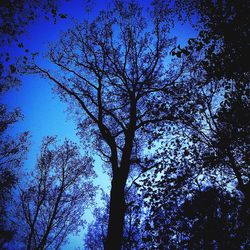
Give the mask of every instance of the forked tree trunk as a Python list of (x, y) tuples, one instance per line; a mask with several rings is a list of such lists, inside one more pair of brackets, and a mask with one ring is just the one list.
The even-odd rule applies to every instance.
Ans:
[(125, 216), (126, 209), (125, 200), (125, 188), (130, 169), (130, 162), (135, 134), (136, 128), (136, 104), (133, 99), (131, 106), (130, 117), (130, 124), (128, 129), (125, 134), (125, 144), (123, 150), (121, 159), (120, 168), (116, 168), (119, 166), (113, 166), (113, 177), (111, 186), (110, 201), (110, 206), (108, 227), (107, 242), (106, 240), (105, 250), (122, 250), (123, 233)]

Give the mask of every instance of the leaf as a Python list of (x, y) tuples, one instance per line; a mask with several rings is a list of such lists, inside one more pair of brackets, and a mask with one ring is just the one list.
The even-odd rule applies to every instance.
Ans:
[(15, 73), (16, 71), (16, 67), (13, 65), (8, 66), (10, 67), (10, 69), (11, 73)]
[(59, 17), (63, 19), (66, 19), (67, 18), (67, 14), (61, 14), (63, 13), (59, 14)]

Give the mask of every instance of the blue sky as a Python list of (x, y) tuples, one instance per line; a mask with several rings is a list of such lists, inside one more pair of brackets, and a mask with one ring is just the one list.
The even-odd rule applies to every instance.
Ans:
[[(67, 105), (61, 102), (58, 97), (52, 90), (52, 83), (33, 75), (21, 77), (22, 84), (18, 90), (11, 90), (4, 96), (3, 101), (8, 104), (11, 108), (20, 107), (25, 118), (14, 125), (10, 133), (15, 134), (25, 131), (30, 131), (31, 136), (31, 146), (25, 162), (25, 169), (31, 169), (35, 165), (36, 158), (39, 153), (39, 149), (43, 137), (49, 135), (56, 135), (62, 140), (66, 137), (76, 142), (79, 142), (76, 132), (76, 124), (73, 119), (70, 119), (69, 115), (66, 111)], [(25, 47), (27, 47), (32, 51), (38, 51), (41, 55), (46, 53), (49, 42), (57, 41), (61, 33), (71, 26), (71, 16), (78, 20), (82, 20), (86, 15), (84, 12), (84, 6), (82, 0), (73, 0), (65, 3), (60, 7), (60, 12), (68, 14), (69, 18), (65, 19), (59, 19), (55, 25), (52, 21), (47, 21), (42, 18), (38, 18), (33, 24), (28, 27), (27, 32), (21, 39)], [(172, 35), (177, 35), (180, 39), (176, 42), (183, 44), (189, 38), (195, 35), (188, 25), (182, 26), (177, 24)], [(106, 175), (102, 173), (101, 162), (99, 158), (95, 156), (96, 162), (96, 170), (99, 178), (95, 182), (105, 188), (109, 185), (109, 179)], [(73, 249), (73, 246), (82, 246), (82, 237), (70, 238), (70, 244), (63, 249)], [(107, 6), (107, 1), (95, 1), (94, 8), (95, 15), (100, 8)], [(12, 54), (21, 55), (20, 49), (13, 47), (11, 50)], [(41, 63), (46, 67), (46, 61), (41, 59)], [(143, 3), (148, 3), (148, 1), (143, 1)], [(89, 220), (92, 217), (88, 215)]]

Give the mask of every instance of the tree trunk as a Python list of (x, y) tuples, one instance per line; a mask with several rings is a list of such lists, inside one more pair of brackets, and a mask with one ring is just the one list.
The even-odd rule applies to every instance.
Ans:
[(125, 190), (126, 177), (124, 176), (119, 176), (119, 175), (113, 177), (111, 189), (110, 200), (109, 222), (108, 225), (108, 233), (106, 242), (105, 246), (105, 250), (121, 250), (122, 246), (123, 234), (124, 221), (125, 213)]
[(115, 171), (113, 171), (113, 176), (111, 188), (110, 199), (110, 205), (109, 218), (107, 239), (105, 247), (105, 250), (121, 250), (122, 248), (123, 234), (125, 214), (126, 210), (125, 197), (125, 189), (126, 183), (130, 169), (130, 162), (133, 145), (133, 141), (135, 136), (136, 126), (136, 103), (133, 101), (131, 105), (130, 120), (130, 124), (128, 129), (125, 134), (125, 142), (121, 159), (120, 168), (114, 167)]
[(26, 249), (29, 250), (31, 249), (31, 243), (34, 232), (34, 229), (33, 226), (29, 235)]

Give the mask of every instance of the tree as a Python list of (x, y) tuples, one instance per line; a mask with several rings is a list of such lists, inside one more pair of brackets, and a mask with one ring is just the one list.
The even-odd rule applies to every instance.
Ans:
[(206, 149), (203, 156), (204, 163), (211, 168), (218, 167), (224, 168), (224, 171), (230, 170), (228, 174), (229, 176), (231, 171), (237, 181), (237, 188), (243, 193), (247, 204), (250, 200), (250, 185), (249, 178), (250, 174), (249, 167), (249, 157), (250, 135), (249, 131), (250, 127), (249, 120), (250, 103), (249, 98), (249, 90), (247, 85), (243, 84), (236, 84), (239, 86), (233, 86), (230, 90), (225, 92), (225, 100), (221, 103), (221, 107), (213, 116), (215, 123), (215, 129), (211, 133), (211, 146)]
[(91, 158), (86, 156), (81, 156), (77, 145), (67, 140), (60, 146), (55, 145), (56, 142), (55, 137), (46, 137), (42, 145), (41, 154), (34, 172), (34, 175), (29, 177), (28, 185), (24, 189), (20, 187), (20, 193), (16, 208), (16, 215), (13, 219), (18, 232), (16, 240), (19, 248), (21, 242), (25, 245), (27, 249), (44, 249), (51, 248), (56, 249), (60, 248), (62, 244), (66, 242), (67, 237), (70, 233), (77, 232), (84, 222), (82, 218), (85, 209), (93, 200), (95, 192), (95, 187), (93, 186), (91, 178), (95, 176), (93, 169), (93, 162)]
[(134, 185), (134, 183), (132, 183), (126, 190), (126, 195), (125, 199), (126, 201), (126, 208), (125, 221), (124, 228), (123, 245), (122, 249), (125, 250), (139, 249), (143, 249), (143, 240), (142, 242), (144, 227), (144, 218), (146, 217), (145, 213), (145, 208), (143, 202), (143, 197), (139, 192), (138, 186)]
[[(246, 11), (247, 1), (240, 1), (236, 3), (232, 1), (181, 1), (189, 8), (188, 13), (200, 15), (200, 33), (198, 38), (189, 39), (188, 46), (174, 50), (173, 54), (189, 61), (188, 77), (182, 87), (181, 91), (173, 91), (171, 96), (175, 99), (182, 99), (184, 104), (175, 108), (172, 112), (178, 126), (170, 128), (164, 126), (161, 130), (168, 130), (172, 131), (172, 136), (167, 137), (167, 143), (163, 142), (155, 158), (159, 167), (150, 175), (144, 176), (144, 184), (148, 198), (147, 203), (150, 208), (151, 223), (148, 232), (145, 249), (157, 249), (161, 248), (174, 249), (186, 248), (197, 249), (213, 247), (228, 248), (230, 243), (236, 248), (247, 247), (249, 243), (249, 223), (242, 217), (249, 218), (249, 144), (249, 65), (245, 62), (248, 57), (247, 29), (249, 16)], [(187, 215), (183, 217), (182, 204), (187, 204), (191, 199), (195, 202), (189, 211), (197, 211), (197, 214), (193, 217)], [(212, 190), (204, 191), (211, 184)], [(238, 198), (239, 194), (243, 195), (245, 199)], [(221, 228), (221, 224), (229, 226)], [(233, 198), (229, 191), (235, 194)], [(154, 180), (158, 173), (159, 178)], [(222, 239), (217, 239), (219, 234)], [(209, 199), (209, 204), (205, 202)]]
[(176, 4), (178, 13), (185, 17), (197, 16), (195, 17), (196, 23), (192, 23), (199, 30), (199, 37), (190, 39), (187, 46), (177, 52), (178, 56), (182, 53), (188, 54), (194, 51), (203, 51), (204, 55), (202, 62), (203, 67), (211, 77), (220, 79), (224, 77), (227, 79), (246, 78), (249, 71), (249, 66), (247, 62), (249, 57), (248, 27), (249, 22), (248, 7), (248, 1), (244, 0), (236, 1), (229, 0), (225, 1), (188, 1), (180, 1), (176, 0)]
[[(141, 189), (145, 195), (145, 204), (149, 211), (149, 215), (145, 220), (146, 224), (143, 249), (204, 249), (218, 247), (225, 250), (230, 244), (235, 250), (249, 245), (249, 211), (248, 203), (237, 190), (232, 188), (232, 178), (230, 172), (224, 172), (224, 176), (217, 173), (224, 169), (217, 170), (216, 175), (212, 174), (207, 166), (201, 166), (206, 163), (200, 157), (203, 153), (203, 146), (201, 151), (197, 151), (188, 146), (183, 139), (181, 147), (179, 138), (179, 146), (171, 145), (173, 151), (163, 152), (160, 158), (160, 166), (153, 173), (145, 175)], [(214, 163), (221, 160), (225, 164), (225, 158), (218, 158), (214, 157)], [(210, 162), (212, 169), (219, 167), (217, 162), (214, 166), (211, 160)], [(155, 181), (156, 171), (160, 171), (157, 179)], [(231, 184), (228, 188), (228, 182)]]
[(227, 180), (233, 174), (238, 183), (237, 187), (245, 196), (247, 204), (249, 199), (249, 163), (247, 153), (249, 150), (249, 82), (249, 66), (246, 62), (248, 57), (249, 45), (247, 41), (247, 28), (249, 21), (249, 16), (247, 13), (247, 2), (243, 0), (238, 2), (230, 1), (195, 1), (195, 5), (191, 6), (189, 1), (185, 2), (188, 14), (192, 14), (193, 11), (197, 11), (199, 16), (198, 22), (203, 25), (198, 37), (189, 40), (189, 45), (173, 53), (179, 56), (183, 55), (192, 58), (197, 71), (202, 72), (193, 80), (197, 83), (193, 86), (193, 95), (186, 98), (190, 104), (189, 104), (183, 114), (188, 110), (192, 110), (192, 117), (197, 117), (191, 121), (188, 116), (184, 115), (181, 118), (181, 122), (185, 124), (189, 129), (193, 142), (203, 144), (203, 149), (200, 153), (202, 165), (222, 173), (226, 173)]
[[(17, 183), (18, 180), (19, 170), (23, 163), (24, 158), (28, 148), (28, 134), (29, 133), (25, 132), (15, 137), (8, 135), (8, 129), (22, 117), (19, 109), (15, 109), (11, 111), (8, 108), (6, 104), (0, 103), (0, 248), (2, 249), (7, 242), (10, 241), (14, 233), (9, 224), (9, 220), (7, 212), (7, 209), (11, 202), (13, 193), (13, 189)], [(0, 83), (0, 98), (11, 86), (12, 88), (11, 84), (7, 85)]]
[[(212, 249), (216, 248), (221, 249), (237, 249), (249, 247), (249, 209), (247, 213), (242, 208), (242, 199), (234, 193), (226, 191), (213, 187), (203, 187), (205, 190), (195, 190), (191, 196), (185, 198), (178, 202), (164, 202), (159, 205), (157, 210), (152, 206), (150, 214), (150, 218), (146, 219), (151, 222), (145, 230), (145, 243), (143, 249)], [(159, 202), (159, 198), (153, 201)]]
[(156, 128), (165, 121), (172, 121), (170, 110), (171, 105), (175, 105), (169, 91), (182, 74), (183, 67), (179, 70), (173, 71), (176, 67), (172, 65), (170, 70), (165, 69), (165, 59), (175, 41), (167, 36), (171, 25), (164, 22), (168, 16), (168, 9), (159, 2), (154, 2), (151, 12), (146, 14), (136, 1), (127, 2), (115, 1), (114, 7), (107, 11), (102, 11), (92, 22), (86, 21), (82, 24), (77, 24), (75, 28), (68, 31), (56, 46), (52, 48), (48, 54), (51, 61), (60, 70), (57, 75), (37, 65), (32, 68), (37, 73), (54, 82), (58, 93), (76, 109), (78, 114), (83, 115), (84, 121), (79, 123), (79, 128), (88, 124), (95, 138), (93, 142), (101, 156), (108, 162), (111, 168), (112, 176), (108, 230), (106, 245), (105, 249), (121, 249), (125, 214), (125, 186), (131, 170), (146, 171), (148, 167), (144, 165), (143, 152), (147, 142), (154, 139)]

